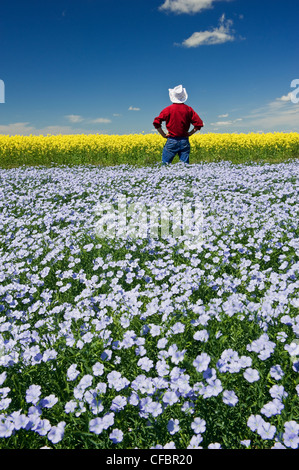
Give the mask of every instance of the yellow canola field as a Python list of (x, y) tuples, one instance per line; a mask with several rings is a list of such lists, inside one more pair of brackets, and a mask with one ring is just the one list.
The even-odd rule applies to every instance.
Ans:
[[(158, 134), (135, 134), (125, 135), (85, 134), (78, 135), (48, 135), (12, 136), (0, 135), (0, 167), (10, 167), (22, 165), (35, 165), (55, 163), (60, 164), (143, 164), (159, 162), (161, 158), (161, 153), (165, 140)], [(278, 158), (297, 158), (299, 154), (299, 133), (277, 133), (222, 134), (212, 133), (197, 133), (190, 137), (191, 149), (190, 162), (210, 161), (222, 159), (228, 159), (244, 161), (249, 159), (260, 160)]]

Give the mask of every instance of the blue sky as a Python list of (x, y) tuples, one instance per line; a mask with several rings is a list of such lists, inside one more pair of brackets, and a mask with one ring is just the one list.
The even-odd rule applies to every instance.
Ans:
[(170, 104), (168, 89), (181, 84), (187, 89), (189, 97), (186, 103), (197, 111), (205, 125), (201, 132), (286, 132), (299, 130), (299, 105), (294, 98), (299, 97), (299, 86), (291, 88), (291, 82), (299, 78), (298, 58), (299, 54), (298, 21), (299, 7), (296, 0), (154, 0), (2, 0), (0, 8), (0, 32), (1, 54), (0, 78), (4, 84), (5, 103), (0, 103), (0, 134), (73, 134), (82, 133), (127, 134), (155, 132), (152, 123), (161, 110)]

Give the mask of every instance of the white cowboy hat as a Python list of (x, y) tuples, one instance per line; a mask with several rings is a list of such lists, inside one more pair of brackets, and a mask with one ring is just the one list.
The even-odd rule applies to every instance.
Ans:
[(178, 85), (180, 86), (177, 86), (173, 89), (169, 89), (169, 94), (170, 100), (174, 103), (184, 103), (188, 98), (188, 96), (185, 88), (182, 87), (182, 85)]

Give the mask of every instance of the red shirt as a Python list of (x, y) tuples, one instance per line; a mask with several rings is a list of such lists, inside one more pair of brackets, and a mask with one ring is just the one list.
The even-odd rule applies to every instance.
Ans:
[(174, 103), (162, 110), (160, 114), (154, 119), (153, 124), (155, 128), (161, 127), (162, 122), (166, 120), (166, 127), (170, 137), (188, 137), (188, 133), (191, 123), (196, 129), (200, 129), (204, 126), (203, 122), (196, 112), (190, 107), (185, 104)]

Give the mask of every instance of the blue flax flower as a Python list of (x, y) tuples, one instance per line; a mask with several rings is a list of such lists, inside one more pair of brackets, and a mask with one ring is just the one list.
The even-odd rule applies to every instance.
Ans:
[(98, 435), (99, 434), (101, 434), (104, 428), (103, 427), (103, 422), (101, 417), (96, 417), (98, 418), (91, 419), (89, 423), (89, 431), (94, 433)]
[(209, 337), (209, 334), (207, 330), (205, 329), (203, 330), (197, 331), (193, 336), (193, 337), (196, 341), (207, 342)]
[(169, 366), (166, 362), (164, 358), (163, 360), (161, 360), (157, 361), (156, 367), (155, 367), (159, 376), (162, 377), (168, 375), (169, 371)]
[(15, 431), (26, 427), (29, 421), (29, 418), (24, 414), (19, 411), (11, 413), (10, 417), (13, 419)]
[(122, 377), (120, 372), (116, 371), (112, 371), (107, 375), (108, 383), (110, 388), (115, 388), (116, 391), (119, 391), (126, 387), (129, 383), (129, 382), (126, 378)]
[(277, 380), (281, 380), (284, 375), (284, 373), (280, 365), (276, 365), (271, 367), (270, 372), (271, 377), (272, 377)]
[(52, 426), (52, 427), (48, 434), (48, 438), (51, 442), (55, 444), (62, 440), (62, 439), (64, 435), (64, 428), (66, 423), (63, 421), (62, 421), (56, 426)]
[(178, 322), (174, 324), (171, 329), (171, 333), (176, 334), (183, 333), (185, 329), (185, 325), (182, 323), (180, 322)]
[(112, 400), (112, 404), (110, 408), (113, 411), (121, 411), (126, 406), (127, 402), (127, 401), (126, 397), (118, 395)]
[(76, 378), (80, 373), (77, 369), (77, 364), (73, 364), (68, 368), (67, 373), (67, 379), (70, 381), (72, 381), (76, 379)]
[(173, 353), (171, 357), (171, 361), (176, 365), (184, 359), (184, 356), (186, 352), (186, 349), (185, 349), (181, 351), (178, 350)]
[(87, 374), (83, 376), (79, 382), (77, 387), (82, 390), (84, 390), (89, 387), (91, 386), (93, 380), (93, 376), (89, 374)]
[(154, 336), (159, 336), (161, 332), (161, 326), (160, 326), (153, 324), (149, 324), (151, 336), (156, 337)]
[(241, 443), (241, 444), (248, 448), (250, 446), (251, 442), (251, 440), (243, 440), (239, 442)]
[(231, 391), (227, 390), (223, 392), (223, 402), (229, 405), (230, 406), (234, 406), (237, 404), (238, 400), (238, 398), (234, 391)]
[(71, 400), (66, 403), (64, 408), (65, 412), (65, 413), (70, 414), (68, 413), (74, 412), (77, 407), (77, 401), (73, 400)]
[(269, 440), (273, 439), (276, 431), (276, 427), (267, 422), (263, 422), (261, 426), (258, 427), (257, 432), (262, 438), (262, 439)]
[(138, 394), (134, 391), (133, 391), (130, 396), (129, 399), (129, 403), (134, 406), (138, 405), (139, 401), (139, 399)]
[(299, 446), (299, 424), (293, 420), (289, 421), (284, 424), (285, 431), (283, 434), (283, 441), (286, 447), (289, 447), (293, 449), (297, 449)]
[(203, 419), (199, 417), (196, 417), (192, 423), (191, 422), (191, 427), (193, 430), (195, 434), (201, 434), (205, 432), (206, 428), (206, 421)]
[(248, 420), (247, 423), (250, 429), (254, 432), (256, 431), (262, 438), (263, 439), (273, 439), (276, 431), (276, 427), (265, 421), (263, 419), (260, 415), (251, 415)]
[(123, 440), (123, 432), (120, 430), (116, 428), (109, 434), (109, 437), (112, 441), (115, 445)]
[(41, 400), (40, 405), (41, 406), (46, 408), (50, 408), (54, 406), (58, 401), (58, 398), (53, 394), (50, 395)]
[(5, 371), (1, 373), (0, 376), (0, 386), (3, 384), (6, 379), (7, 375), (7, 374)]
[(100, 434), (104, 429), (107, 429), (114, 424), (114, 413), (109, 413), (102, 417), (98, 417), (90, 420), (89, 424), (89, 428), (90, 432), (92, 432), (96, 434)]
[(147, 371), (147, 372), (152, 368), (154, 364), (152, 360), (151, 360), (147, 357), (142, 357), (142, 358), (138, 360), (137, 365), (143, 370)]
[(11, 436), (14, 430), (14, 427), (13, 422), (9, 419), (4, 419), (0, 417), (0, 438), (3, 437), (5, 437), (6, 438)]
[(166, 345), (168, 341), (166, 338), (162, 338), (158, 340), (157, 344), (157, 348), (159, 349), (163, 349)]
[(209, 379), (208, 378), (206, 387), (204, 388), (203, 397), (204, 398), (208, 398), (212, 396), (216, 396), (220, 394), (222, 392), (223, 388), (220, 380), (218, 379), (213, 380)]
[(37, 401), (38, 403), (41, 392), (41, 386), (37, 385), (32, 385), (27, 389), (26, 394), (26, 402), (29, 403), (37, 404)]
[(270, 448), (272, 449), (286, 449), (286, 448), (282, 443), (278, 442), (277, 442), (274, 444), (275, 445)]
[(203, 438), (200, 434), (197, 434), (192, 437), (188, 446), (187, 445), (187, 449), (199, 449), (203, 448), (198, 445), (202, 442)]
[(140, 413), (139, 413), (141, 417), (148, 417), (148, 416), (150, 412), (150, 407), (153, 402), (152, 398), (148, 396), (146, 397), (141, 399), (139, 404), (140, 408)]
[(154, 417), (156, 417), (161, 414), (162, 414), (163, 411), (162, 406), (159, 402), (153, 401), (152, 402), (148, 408), (149, 413)]
[(196, 369), (198, 372), (202, 372), (206, 370), (207, 369), (210, 362), (210, 357), (208, 354), (204, 353), (201, 353), (203, 354), (197, 356), (195, 360), (193, 361), (193, 365)]
[(266, 416), (269, 417), (280, 414), (282, 410), (284, 407), (283, 403), (277, 398), (276, 398), (271, 401), (267, 403), (262, 407), (261, 412), (262, 413)]
[(98, 376), (102, 375), (104, 371), (104, 367), (102, 363), (97, 362), (97, 363), (93, 365), (92, 370), (93, 370), (93, 374), (96, 376)]
[(170, 442), (165, 444), (163, 448), (166, 449), (176, 449), (175, 443), (172, 441)]
[(171, 391), (167, 391), (163, 396), (162, 401), (167, 405), (171, 405), (178, 402), (179, 400), (179, 395), (177, 392)]
[(255, 432), (258, 428), (260, 426), (261, 426), (264, 421), (262, 417), (259, 415), (252, 415), (248, 418), (247, 425), (251, 430), (251, 431)]
[(275, 385), (270, 388), (269, 392), (272, 398), (282, 399), (287, 397), (288, 395), (288, 394), (285, 390), (283, 386)]
[(179, 424), (179, 420), (177, 419), (171, 419), (168, 421), (167, 428), (169, 432), (169, 433), (173, 435), (174, 434), (180, 430)]
[(248, 382), (252, 383), (259, 380), (260, 376), (259, 377), (259, 372), (255, 369), (251, 368), (247, 368), (243, 374), (244, 377)]
[(34, 428), (31, 428), (40, 435), (43, 436), (47, 435), (47, 434), (51, 429), (51, 425), (49, 420), (47, 419), (40, 419), (40, 420)]

